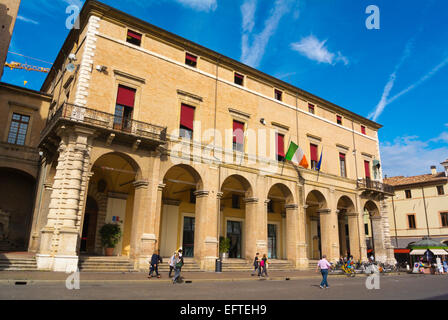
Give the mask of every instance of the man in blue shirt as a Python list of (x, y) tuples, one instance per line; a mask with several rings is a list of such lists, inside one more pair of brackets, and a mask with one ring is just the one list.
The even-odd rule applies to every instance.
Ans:
[(158, 250), (156, 250), (153, 254), (151, 258), (150, 265), (150, 270), (148, 278), (151, 278), (155, 270), (158, 279), (159, 277), (160, 279), (159, 271), (158, 273), (158, 268), (159, 262), (162, 263), (163, 263), (162, 259), (159, 254), (161, 252)]

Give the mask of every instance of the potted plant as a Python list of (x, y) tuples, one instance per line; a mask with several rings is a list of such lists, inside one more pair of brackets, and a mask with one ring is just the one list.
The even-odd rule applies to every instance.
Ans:
[(228, 256), (228, 252), (230, 248), (230, 239), (228, 238), (220, 237), (219, 252), (220, 250), (221, 259), (226, 259)]
[(121, 238), (122, 234), (120, 226), (117, 224), (110, 223), (103, 225), (99, 231), (102, 245), (105, 249), (106, 256), (111, 256), (113, 255), (113, 251), (115, 247)]

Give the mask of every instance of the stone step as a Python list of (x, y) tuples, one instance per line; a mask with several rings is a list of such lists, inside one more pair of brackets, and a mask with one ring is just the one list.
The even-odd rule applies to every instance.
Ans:
[(0, 270), (3, 271), (28, 271), (37, 270), (37, 264), (35, 258), (12, 258), (5, 257), (7, 258), (1, 258), (0, 261)]
[(127, 257), (113, 257), (97, 256), (93, 256), (83, 257), (81, 256), (79, 260), (78, 267), (81, 272), (135, 272), (134, 267), (131, 263)]

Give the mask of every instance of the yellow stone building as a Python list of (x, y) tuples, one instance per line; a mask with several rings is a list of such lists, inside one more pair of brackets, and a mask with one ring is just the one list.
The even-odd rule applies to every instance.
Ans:
[(12, 36), (20, 4), (21, 0), (2, 0), (0, 4), (0, 66), (2, 66), (0, 69), (0, 80), (3, 73), (3, 66), (6, 60), (8, 50)]
[[(192, 257), (202, 270), (213, 270), (219, 253), (219, 238), (230, 238), (229, 260), (251, 261), (256, 252), (265, 253), (273, 260), (286, 260), (292, 268), (303, 269), (324, 254), (332, 261), (349, 252), (357, 259), (366, 260), (367, 250), (363, 216), (371, 216), (376, 259), (390, 262), (394, 260), (389, 231), (389, 216), (385, 199), (393, 193), (382, 181), (378, 135), (380, 125), (339, 106), (220, 54), (96, 1), (86, 1), (79, 18), (80, 28), (71, 30), (41, 90), (51, 97), (45, 126), (38, 139), (42, 154), (28, 250), (36, 253), (38, 268), (59, 271), (76, 271), (80, 254), (103, 255), (98, 229), (106, 223), (118, 223), (124, 234), (114, 254), (130, 261), (135, 269), (147, 269), (149, 256), (158, 248), (165, 258), (182, 246), (185, 257)], [(308, 169), (283, 161), (290, 141), (298, 144), (311, 165)], [(322, 155), (321, 172), (314, 170)]]
[(395, 188), (395, 195), (387, 200), (389, 216), (391, 237), (393, 245), (397, 248), (407, 248), (409, 244), (419, 241), (424, 237), (429, 237), (438, 242), (448, 245), (448, 159), (441, 163), (445, 167), (445, 172), (437, 172), (436, 167), (431, 166), (431, 173), (422, 175), (406, 177), (401, 176), (391, 177), (384, 180)]

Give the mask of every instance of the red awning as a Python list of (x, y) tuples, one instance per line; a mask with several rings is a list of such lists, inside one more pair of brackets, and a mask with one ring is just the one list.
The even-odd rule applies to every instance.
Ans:
[(186, 105), (182, 104), (181, 107), (181, 115), (180, 124), (188, 129), (193, 130), (194, 113), (195, 109), (196, 108)]
[(129, 36), (138, 40), (141, 40), (142, 36), (143, 35), (134, 32), (130, 30), (128, 30), (128, 36)]
[(117, 104), (129, 107), (134, 107), (135, 97), (136, 90), (134, 89), (119, 85), (118, 89), (117, 100)]
[(186, 54), (186, 59), (193, 61), (193, 62), (197, 62), (197, 57), (189, 54), (187, 52)]
[(394, 249), (394, 253), (410, 253), (410, 249)]
[(284, 139), (284, 135), (280, 134), (277, 133), (277, 155), (284, 157), (285, 157)]
[(244, 142), (244, 123), (237, 121), (233, 121), (233, 141), (234, 143), (243, 144)]
[(368, 248), (367, 253), (371, 253), (373, 250), (374, 249), (369, 249)]

